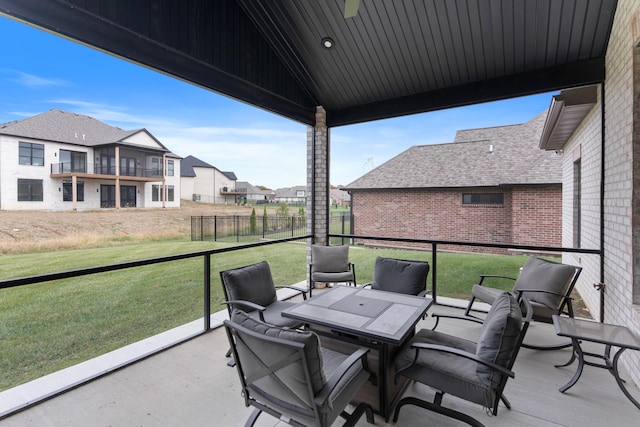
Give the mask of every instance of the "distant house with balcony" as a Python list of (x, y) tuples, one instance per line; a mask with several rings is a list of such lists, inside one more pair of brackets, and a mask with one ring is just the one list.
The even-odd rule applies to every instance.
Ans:
[(248, 203), (253, 205), (256, 204), (260, 204), (269, 203), (275, 196), (275, 192), (272, 190), (263, 190), (253, 185), (248, 182), (242, 181), (238, 181), (236, 185), (237, 188), (244, 189), (246, 190), (246, 196), (244, 200)]
[(82, 210), (106, 208), (155, 208), (180, 206), (180, 178), (176, 172), (180, 167), (180, 157), (172, 153), (146, 129), (126, 130), (108, 125), (92, 117), (59, 110), (53, 110), (22, 120), (0, 124), (0, 210)]
[[(539, 143), (546, 116), (544, 112), (524, 124), (458, 131), (453, 143), (413, 146), (343, 188), (351, 194), (354, 234), (361, 235), (472, 242), (553, 246), (560, 247), (562, 242), (562, 156), (552, 151), (540, 150)], [(466, 247), (470, 251), (475, 251), (475, 247)]]
[(275, 190), (274, 203), (281, 203), (298, 205), (302, 205), (306, 204), (307, 196), (307, 186), (293, 186), (295, 187), (280, 188)]
[(181, 178), (181, 198), (205, 203), (226, 204), (232, 204), (237, 202), (237, 197), (240, 193), (236, 187), (237, 176), (232, 172), (224, 172), (213, 166), (193, 156), (189, 155), (182, 159), (180, 172)]

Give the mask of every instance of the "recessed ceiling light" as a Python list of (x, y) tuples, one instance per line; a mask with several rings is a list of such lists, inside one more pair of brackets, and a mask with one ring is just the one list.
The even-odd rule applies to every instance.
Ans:
[(328, 50), (329, 49), (333, 48), (335, 43), (334, 42), (330, 37), (325, 37), (321, 40), (322, 46), (322, 47)]

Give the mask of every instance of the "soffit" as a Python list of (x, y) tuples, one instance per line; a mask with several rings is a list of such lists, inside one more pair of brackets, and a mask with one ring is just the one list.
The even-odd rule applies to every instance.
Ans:
[[(604, 78), (604, 58), (617, 2), (613, 0), (395, 0), (361, 0), (357, 15), (344, 18), (344, 0), (309, 1), (289, 0), (185, 0), (178, 2), (159, 0), (50, 0), (46, 2), (11, 0), (0, 0), (0, 12), (178, 78), (306, 124), (314, 124), (316, 105), (325, 107), (328, 126), (338, 126), (538, 93), (601, 82)], [(320, 40), (330, 36), (336, 43), (332, 50), (323, 49)]]

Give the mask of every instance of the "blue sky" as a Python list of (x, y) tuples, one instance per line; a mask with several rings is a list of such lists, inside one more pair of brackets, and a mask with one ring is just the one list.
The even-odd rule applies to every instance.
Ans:
[[(183, 82), (65, 39), (0, 16), (0, 40), (4, 40), (0, 64), (0, 123), (23, 119), (53, 109), (58, 109), (92, 116), (110, 125), (128, 129), (146, 128), (169, 149), (180, 156), (192, 155), (224, 171), (233, 171), (239, 180), (269, 187), (273, 189), (306, 184), (306, 126), (290, 120)], [(331, 130), (331, 161), (330, 180), (332, 185), (345, 185), (414, 145), (452, 142), (456, 130), (522, 123), (548, 108), (553, 94), (535, 96), (434, 112), (349, 126), (338, 127)]]

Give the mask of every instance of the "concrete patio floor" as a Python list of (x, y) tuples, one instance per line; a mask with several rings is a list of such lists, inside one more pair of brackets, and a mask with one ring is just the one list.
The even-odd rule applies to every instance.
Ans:
[[(37, 404), (0, 421), (3, 427), (26, 426), (242, 426), (252, 410), (244, 406), (236, 370), (227, 366), (225, 355), (228, 345), (223, 327), (211, 332)], [(607, 370), (586, 366), (581, 378), (575, 386), (564, 394), (557, 390), (573, 376), (576, 365), (555, 369), (554, 364), (567, 362), (571, 350), (543, 352), (522, 348), (514, 368), (516, 377), (508, 382), (505, 393), (512, 404), (511, 411), (501, 404), (496, 418), (488, 416), (480, 406), (470, 404), (448, 395), (443, 400), (445, 405), (464, 412), (491, 426), (635, 426), (640, 425), (640, 412), (623, 394)], [(453, 426), (461, 423), (416, 407), (404, 406), (396, 425), (376, 416), (375, 425), (414, 426), (418, 425)], [(444, 319), (437, 330), (476, 339), (480, 326)], [(551, 325), (533, 324), (525, 341), (533, 342), (557, 340)], [(423, 385), (410, 385), (404, 393), (428, 398), (433, 397), (433, 391)], [(257, 426), (285, 426), (280, 421), (263, 413), (258, 419)], [(451, 307), (434, 306), (428, 312), (459, 311)], [(603, 347), (585, 344), (585, 350), (601, 353)], [(627, 385), (636, 399), (640, 399), (640, 391), (632, 384)], [(429, 318), (418, 323), (418, 327), (431, 327), (433, 320)], [(363, 417), (357, 426), (368, 425)], [(335, 425), (343, 424), (340, 418)]]

